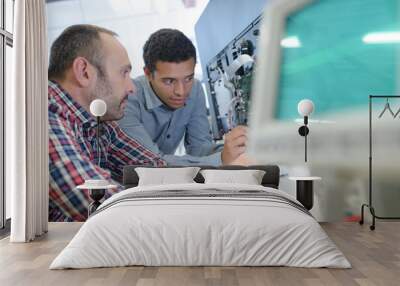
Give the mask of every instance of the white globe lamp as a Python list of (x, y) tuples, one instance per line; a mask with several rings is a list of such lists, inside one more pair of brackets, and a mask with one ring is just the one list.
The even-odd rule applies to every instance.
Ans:
[(104, 116), (107, 110), (107, 106), (105, 101), (101, 99), (96, 99), (92, 101), (90, 105), (90, 111), (93, 116), (99, 117)]
[(105, 101), (101, 99), (96, 99), (91, 102), (90, 107), (90, 111), (93, 116), (95, 116), (97, 121), (96, 136), (97, 153), (98, 159), (98, 165), (100, 165), (100, 158), (101, 160), (100, 151), (100, 143), (99, 139), (100, 135), (100, 128), (101, 124), (100, 117), (105, 115), (107, 111), (107, 105)]
[(309, 128), (307, 127), (308, 123), (308, 118), (313, 111), (314, 111), (314, 104), (311, 100), (307, 99), (302, 99), (298, 104), (297, 108), (300, 115), (303, 116), (304, 120), (304, 125), (300, 127), (298, 131), (300, 135), (305, 137), (305, 162), (307, 162), (307, 136), (309, 133)]

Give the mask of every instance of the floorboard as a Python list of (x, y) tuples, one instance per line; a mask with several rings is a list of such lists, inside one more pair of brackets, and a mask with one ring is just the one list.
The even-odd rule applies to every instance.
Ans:
[(368, 286), (372, 285), (381, 286), (399, 285), (400, 261), (400, 222), (385, 222), (378, 221), (376, 231), (370, 231), (368, 225), (361, 226), (357, 223), (325, 223), (321, 224), (330, 237), (343, 252), (352, 264), (353, 269), (315, 269), (280, 267), (130, 267), (91, 269), (81, 270), (57, 270), (50, 271), (48, 267), (57, 254), (63, 249), (80, 227), (82, 223), (49, 223), (49, 233), (31, 243), (9, 243), (9, 238), (0, 239), (0, 285), (4, 286), (31, 285), (68, 285), (125, 285), (148, 286), (178, 286), (182, 285), (209, 286), (221, 285), (234, 286), (295, 285), (313, 286), (324, 285)]

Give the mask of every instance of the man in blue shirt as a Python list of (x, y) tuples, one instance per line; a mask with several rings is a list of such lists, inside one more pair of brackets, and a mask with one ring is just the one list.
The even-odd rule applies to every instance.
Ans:
[[(196, 51), (191, 41), (181, 31), (170, 29), (161, 29), (150, 36), (143, 48), (143, 56), (145, 64), (144, 71), (145, 75), (134, 79), (133, 81), (136, 87), (136, 93), (129, 96), (124, 118), (119, 122), (120, 126), (127, 134), (141, 143), (147, 148), (159, 155), (170, 165), (209, 165), (234, 164), (244, 155), (246, 140), (246, 127), (238, 126), (225, 135), (225, 146), (217, 146), (212, 140), (205, 103), (205, 96), (200, 82), (194, 78), (194, 70), (196, 62)], [(173, 155), (183, 137), (187, 156), (179, 156)]]

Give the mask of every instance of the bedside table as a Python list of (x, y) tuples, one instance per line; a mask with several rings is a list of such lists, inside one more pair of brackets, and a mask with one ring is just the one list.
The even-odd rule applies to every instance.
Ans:
[(296, 199), (303, 204), (303, 205), (307, 210), (311, 210), (313, 206), (313, 181), (320, 180), (321, 180), (321, 177), (309, 176), (302, 176), (304, 177), (298, 176), (300, 177), (289, 177), (290, 180), (292, 180), (296, 181)]
[(76, 188), (80, 190), (83, 189), (88, 189), (89, 191), (89, 195), (93, 202), (89, 204), (88, 211), (88, 217), (93, 213), (97, 210), (96, 209), (101, 205), (100, 200), (104, 197), (106, 189), (107, 189), (117, 188), (117, 186), (109, 183), (108, 181), (99, 179), (97, 180), (85, 180), (85, 183), (76, 187)]

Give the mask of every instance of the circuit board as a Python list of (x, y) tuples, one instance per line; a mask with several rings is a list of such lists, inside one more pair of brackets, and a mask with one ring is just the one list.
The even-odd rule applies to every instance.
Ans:
[(236, 37), (226, 45), (226, 47), (210, 60), (206, 67), (207, 75), (207, 83), (208, 99), (210, 107), (210, 114), (212, 122), (214, 140), (221, 139), (223, 135), (233, 128), (239, 125), (247, 125), (251, 101), (251, 92), (252, 78), (255, 62), (256, 44), (259, 34), (259, 27), (261, 20), (261, 16), (259, 16)]

